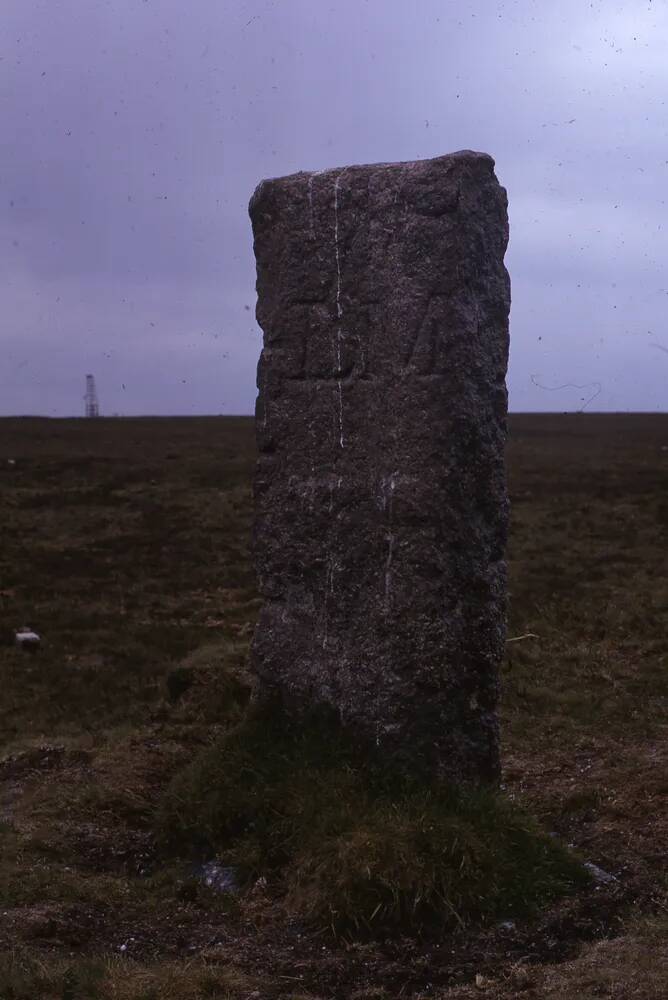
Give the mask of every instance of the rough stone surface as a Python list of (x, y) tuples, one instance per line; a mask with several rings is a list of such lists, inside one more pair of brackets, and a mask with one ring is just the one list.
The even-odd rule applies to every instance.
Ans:
[(289, 711), (326, 703), (377, 747), (413, 768), (451, 781), (494, 781), (498, 775), (498, 669), (504, 642), (507, 503), (504, 468), (509, 281), (503, 262), (508, 236), (506, 191), (496, 182), (493, 159), (467, 150), (427, 161), (350, 167), (263, 181), (250, 203), (257, 263), (258, 319), (265, 335), (258, 371), (255, 560), (263, 603), (251, 660), (262, 686), (280, 693)]

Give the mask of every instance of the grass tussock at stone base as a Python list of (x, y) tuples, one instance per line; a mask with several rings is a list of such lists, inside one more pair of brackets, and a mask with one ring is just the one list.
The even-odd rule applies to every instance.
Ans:
[(362, 753), (346, 731), (319, 716), (293, 723), (275, 708), (266, 706), (249, 711), (244, 721), (203, 752), (173, 779), (161, 803), (158, 824), (161, 838), (175, 850), (217, 855), (228, 865), (236, 867), (243, 883), (265, 876), (291, 916), (342, 935), (382, 935), (393, 932), (422, 934), (533, 914), (554, 899), (573, 892), (590, 880), (579, 860), (537, 826), (533, 820), (503, 795), (484, 788), (461, 790), (418, 783)]

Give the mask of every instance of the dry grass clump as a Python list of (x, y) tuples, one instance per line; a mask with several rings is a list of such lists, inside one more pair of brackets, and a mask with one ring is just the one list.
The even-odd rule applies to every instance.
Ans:
[(360, 752), (349, 734), (330, 721), (316, 717), (297, 723), (287, 720), (278, 710), (266, 707), (251, 712), (245, 720), (175, 776), (162, 802), (159, 821), (162, 836), (173, 848), (223, 856), (226, 864), (236, 866), (246, 883), (264, 875), (291, 915), (340, 933), (426, 932), (535, 912), (555, 897), (574, 891), (589, 880), (579, 861), (537, 827), (532, 820), (508, 800), (488, 789), (457, 790), (436, 785), (429, 787), (394, 772)]
[(533, 970), (534, 987), (540, 987), (540, 995), (548, 1000), (596, 1000), (602, 996), (612, 1000), (663, 1000), (668, 994), (668, 920), (664, 917), (645, 919), (629, 926), (629, 933), (611, 940), (597, 941), (584, 948), (576, 958), (560, 965), (549, 966), (542, 970)]
[(177, 665), (170, 670), (166, 677), (166, 693), (169, 702), (177, 707), (170, 716), (181, 723), (188, 722), (207, 723), (211, 725), (241, 721), (251, 695), (252, 681), (247, 671), (248, 649), (249, 643), (247, 637), (234, 640), (226, 639), (206, 643), (194, 650)]
[(39, 959), (25, 951), (14, 951), (0, 956), (0, 995), (3, 1000), (110, 1000), (204, 1000), (210, 998), (225, 1000), (250, 996), (255, 985), (253, 979), (227, 964), (221, 965), (200, 960), (146, 964), (123, 958), (99, 958), (68, 960), (45, 957)]

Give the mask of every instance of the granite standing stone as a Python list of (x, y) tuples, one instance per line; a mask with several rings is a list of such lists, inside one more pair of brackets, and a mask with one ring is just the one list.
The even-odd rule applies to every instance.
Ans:
[(509, 280), (503, 261), (508, 238), (507, 199), (488, 155), (465, 151), (428, 160), (343, 168), (262, 181), (249, 203), (257, 265), (257, 317), (265, 338), (258, 369), (255, 559), (263, 605), (253, 643), (252, 662), (262, 688), (279, 693), (288, 712), (326, 704), (368, 741), (413, 770), (457, 783), (498, 779), (498, 670), (504, 646), (505, 620), (507, 500), (504, 469), (507, 399), (505, 383), (508, 349)]

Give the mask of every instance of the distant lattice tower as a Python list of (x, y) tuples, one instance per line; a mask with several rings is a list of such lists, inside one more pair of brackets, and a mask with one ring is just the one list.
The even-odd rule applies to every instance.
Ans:
[(85, 403), (85, 416), (88, 418), (95, 418), (99, 416), (99, 406), (94, 376), (91, 373), (86, 376), (86, 392), (84, 397)]

